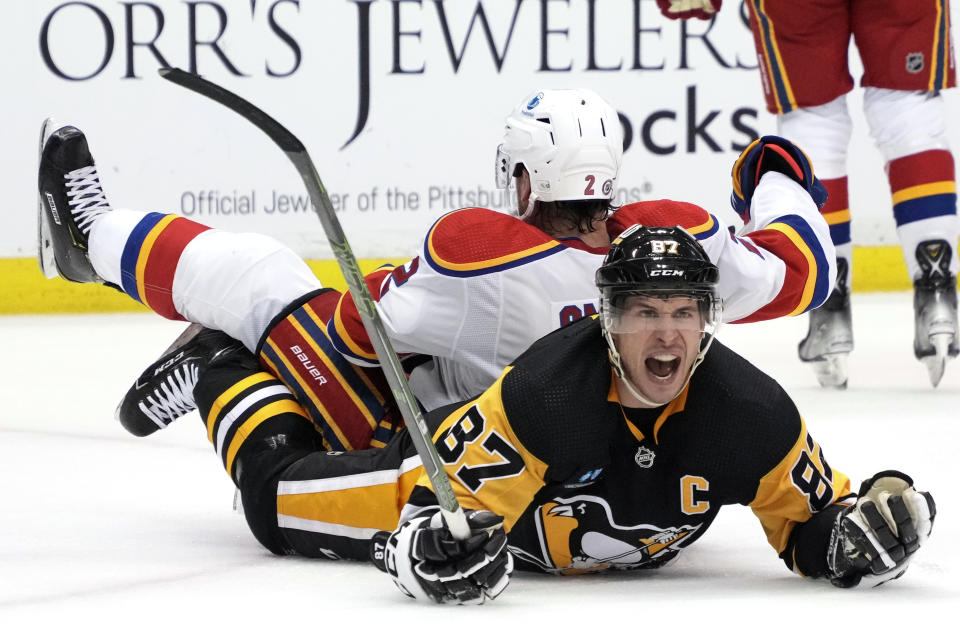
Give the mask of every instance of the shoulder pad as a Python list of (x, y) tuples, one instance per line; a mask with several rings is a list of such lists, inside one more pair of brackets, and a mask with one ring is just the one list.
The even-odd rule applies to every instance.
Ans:
[(612, 236), (619, 235), (622, 231), (634, 224), (641, 224), (647, 226), (660, 226), (664, 227), (681, 226), (701, 241), (715, 234), (721, 228), (718, 220), (703, 208), (691, 203), (668, 200), (653, 200), (621, 205), (607, 223)]
[(504, 270), (542, 258), (565, 249), (563, 245), (539, 229), (513, 216), (482, 208), (469, 208), (452, 212), (438, 219), (426, 236), (423, 252), (424, 256), (433, 269), (441, 273), (458, 277), (480, 275)]

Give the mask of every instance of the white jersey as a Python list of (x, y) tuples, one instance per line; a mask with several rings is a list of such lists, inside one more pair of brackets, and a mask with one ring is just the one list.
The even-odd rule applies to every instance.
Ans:
[[(431, 228), (417, 257), (398, 268), (381, 270), (367, 277), (387, 332), (397, 352), (431, 355), (432, 361), (415, 369), (410, 378), (411, 388), (427, 410), (472, 397), (484, 391), (512, 361), (540, 337), (583, 316), (595, 314), (599, 308), (594, 276), (608, 250), (589, 247), (578, 239), (556, 239), (517, 218), (486, 209), (474, 208), (455, 211), (439, 219)], [(827, 225), (806, 191), (784, 175), (765, 173), (753, 196), (750, 228), (740, 237), (725, 229), (714, 216), (693, 204), (661, 200), (624, 205), (606, 222), (611, 239), (636, 222), (649, 226), (682, 226), (695, 235), (719, 270), (718, 294), (723, 298), (725, 322), (747, 322), (798, 314), (825, 302), (836, 276), (835, 255)], [(331, 341), (350, 361), (373, 366), (378, 362), (350, 295), (346, 293), (327, 327)]]

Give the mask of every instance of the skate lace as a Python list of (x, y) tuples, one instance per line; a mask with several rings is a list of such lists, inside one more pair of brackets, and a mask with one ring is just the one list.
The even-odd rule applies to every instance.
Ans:
[(199, 377), (199, 366), (191, 363), (172, 372), (160, 384), (157, 389), (138, 404), (140, 410), (162, 428), (167, 426), (175, 419), (188, 413), (197, 407), (192, 393)]
[(93, 222), (99, 215), (110, 210), (111, 208), (102, 188), (96, 168), (92, 166), (86, 166), (65, 174), (68, 200), (71, 212), (80, 230), (86, 233)]

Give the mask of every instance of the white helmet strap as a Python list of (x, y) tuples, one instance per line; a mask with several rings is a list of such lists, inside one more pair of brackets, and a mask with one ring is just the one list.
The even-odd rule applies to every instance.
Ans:
[(617, 349), (610, 333), (604, 328), (602, 332), (608, 344), (608, 356), (615, 373), (634, 397), (643, 404), (650, 408), (654, 408), (662, 406), (671, 401), (660, 403), (655, 402), (647, 398), (637, 390), (634, 387), (630, 382), (628, 377), (623, 369), (621, 357)]
[[(528, 198), (527, 205), (523, 212), (518, 212), (520, 220), (527, 220), (533, 214), (537, 200), (537, 195), (531, 192)], [(518, 205), (519, 207), (519, 200)]]

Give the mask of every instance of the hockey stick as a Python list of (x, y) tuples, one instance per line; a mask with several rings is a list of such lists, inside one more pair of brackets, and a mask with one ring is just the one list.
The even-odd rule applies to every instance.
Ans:
[(401, 365), (387, 335), (359, 266), (337, 217), (329, 197), (312, 160), (302, 142), (270, 116), (246, 100), (199, 76), (176, 68), (163, 68), (158, 71), (162, 78), (207, 97), (234, 111), (259, 128), (281, 148), (296, 168), (306, 188), (355, 303), (392, 392), (435, 492), (446, 523), (456, 539), (467, 539), (470, 531), (464, 513), (455, 496), (414, 395), (410, 389)]

